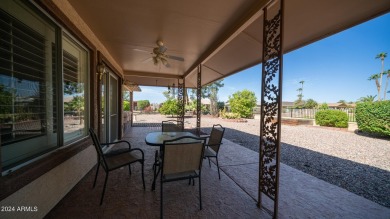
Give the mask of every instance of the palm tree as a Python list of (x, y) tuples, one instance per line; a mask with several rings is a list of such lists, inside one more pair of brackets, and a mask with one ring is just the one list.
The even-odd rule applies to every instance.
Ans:
[(303, 95), (303, 87), (304, 81), (303, 80), (299, 82), (302, 86), (300, 86), (302, 87), (296, 90), (299, 92), (298, 96), (300, 100), (302, 99)]
[(380, 102), (381, 97), (380, 99), (380, 91), (382, 84), (382, 76), (384, 72), (384, 60), (387, 56), (387, 53), (385, 52), (384, 52), (377, 54), (378, 55), (374, 58), (378, 59), (381, 59), (381, 62), (382, 66), (380, 75), (379, 80), (379, 92), (378, 99)]
[(382, 74), (387, 75), (386, 84), (384, 88), (384, 95), (383, 100), (386, 100), (386, 93), (389, 93), (389, 91), (387, 91), (389, 81), (390, 77), (390, 69), (386, 71)]
[(366, 97), (362, 97), (357, 100), (360, 102), (373, 102), (375, 99), (376, 95), (372, 96), (374, 95), (367, 95)]
[(381, 74), (374, 74), (372, 75), (367, 79), (371, 81), (371, 80), (375, 80), (376, 85), (378, 93), (378, 101), (380, 101), (380, 96), (381, 86), (379, 81), (380, 75)]

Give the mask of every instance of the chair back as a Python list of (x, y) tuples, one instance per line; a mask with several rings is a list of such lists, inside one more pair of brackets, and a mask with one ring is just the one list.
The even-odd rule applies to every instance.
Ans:
[(218, 153), (220, 146), (222, 143), (222, 139), (224, 134), (225, 128), (224, 128), (219, 124), (215, 125), (213, 125), (213, 128), (212, 128), (208, 143), (206, 144), (211, 148), (217, 153)]
[(166, 121), (163, 121), (162, 124), (162, 132), (179, 132), (184, 131), (182, 130), (183, 126), (182, 122), (181, 122), (174, 120), (170, 120)]
[(103, 168), (107, 169), (107, 165), (105, 160), (103, 151), (99, 140), (96, 134), (93, 129), (94, 128), (90, 128), (89, 131), (91, 137), (96, 150), (98, 155), (98, 157), (99, 163), (98, 164), (99, 166), (101, 162), (103, 164)]
[(162, 174), (170, 174), (181, 173), (189, 171), (200, 171), (202, 163), (204, 150), (205, 138), (200, 138), (185, 136), (172, 140), (164, 141), (163, 153)]

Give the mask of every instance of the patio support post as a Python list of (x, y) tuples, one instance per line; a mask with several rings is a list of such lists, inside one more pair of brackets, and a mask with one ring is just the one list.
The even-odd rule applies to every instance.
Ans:
[[(183, 79), (178, 79), (178, 107), (178, 118), (177, 116), (178, 125), (181, 126), (181, 130), (184, 130), (184, 115), (185, 111), (184, 109), (185, 105), (184, 102), (184, 98), (185, 80)], [(182, 80), (182, 83), (180, 83), (180, 80)]]
[(130, 107), (130, 115), (131, 113), (130, 124), (132, 128), (133, 125), (133, 118), (134, 114), (132, 113), (134, 113), (133, 106), (133, 91), (128, 91), (130, 92), (129, 96), (130, 100), (129, 99)]
[(259, 176), (258, 206), (262, 208), (262, 195), (264, 195), (273, 201), (274, 205), (273, 214), (273, 218), (277, 218), (278, 214), (279, 186), (280, 154), (281, 121), (282, 97), (282, 65), (283, 61), (282, 57), (283, 53), (283, 18), (284, 0), (278, 0), (273, 7), (280, 7), (276, 14), (268, 14), (268, 7), (264, 7), (263, 36), (263, 53), (261, 95), (261, 110), (260, 131)]
[(200, 136), (201, 117), (201, 76), (202, 66), (200, 65), (198, 66), (197, 79), (197, 105), (196, 112), (197, 118), (196, 122), (197, 120), (196, 126), (197, 124), (196, 131), (198, 136)]

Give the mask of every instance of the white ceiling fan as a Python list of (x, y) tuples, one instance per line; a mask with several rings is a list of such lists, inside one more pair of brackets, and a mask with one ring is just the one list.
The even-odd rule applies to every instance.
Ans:
[(161, 40), (156, 41), (157, 47), (153, 48), (153, 51), (151, 52), (143, 50), (137, 49), (133, 49), (136, 51), (147, 53), (149, 53), (153, 55), (153, 57), (151, 57), (141, 62), (146, 63), (152, 60), (155, 65), (157, 65), (160, 63), (167, 67), (170, 67), (170, 65), (167, 59), (170, 59), (183, 62), (185, 58), (176, 56), (165, 54), (166, 50), (167, 52), (167, 46), (166, 48)]

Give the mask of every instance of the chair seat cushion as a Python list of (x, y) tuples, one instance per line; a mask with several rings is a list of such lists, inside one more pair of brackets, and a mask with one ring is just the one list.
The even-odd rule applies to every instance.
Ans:
[(215, 151), (211, 149), (206, 147), (204, 151), (204, 157), (216, 157), (217, 156)]
[(103, 155), (105, 155), (105, 157), (115, 156), (119, 154), (126, 153), (124, 152), (129, 152), (129, 148), (115, 148), (117, 149), (112, 149), (107, 152)]
[[(119, 153), (114, 155), (106, 156), (106, 162), (109, 170), (115, 169), (128, 164), (134, 162), (142, 160), (141, 156), (139, 156), (133, 152), (126, 152), (124, 153)], [(128, 149), (126, 150), (128, 151)]]

